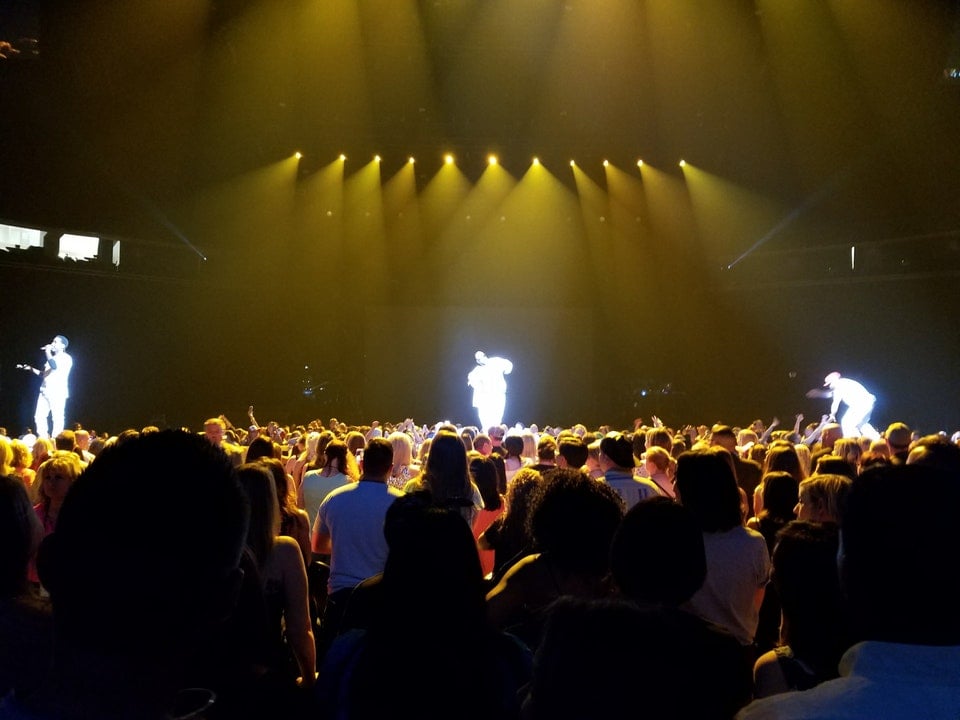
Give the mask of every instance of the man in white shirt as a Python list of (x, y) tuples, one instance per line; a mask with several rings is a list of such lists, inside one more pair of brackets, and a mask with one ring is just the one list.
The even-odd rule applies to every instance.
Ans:
[(880, 435), (869, 422), (876, 398), (860, 383), (849, 378), (842, 377), (839, 372), (831, 372), (824, 378), (824, 385), (829, 389), (828, 396), (832, 398), (829, 420), (834, 422), (841, 403), (846, 405), (847, 409), (839, 420), (844, 437), (855, 437), (866, 436), (872, 440), (879, 439)]
[[(43, 377), (35, 413), (36, 430), (38, 437), (55, 437), (63, 431), (65, 423), (65, 408), (69, 393), (69, 376), (73, 363), (72, 358), (66, 351), (69, 341), (64, 335), (57, 335), (50, 343), (42, 348), (47, 359), (42, 370), (30, 368), (34, 373)], [(52, 428), (48, 431), (48, 420), (52, 416)]]

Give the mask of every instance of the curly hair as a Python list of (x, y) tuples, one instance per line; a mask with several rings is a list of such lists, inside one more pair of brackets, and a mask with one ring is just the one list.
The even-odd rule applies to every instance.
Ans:
[[(625, 505), (617, 492), (607, 484), (595, 481), (579, 469), (562, 468), (544, 473), (542, 482), (538, 487), (532, 500), (529, 529), (536, 551), (549, 554), (557, 565), (575, 571), (603, 573), (609, 564), (608, 556), (612, 539), (625, 512)], [(577, 532), (571, 532), (572, 521), (577, 526)]]

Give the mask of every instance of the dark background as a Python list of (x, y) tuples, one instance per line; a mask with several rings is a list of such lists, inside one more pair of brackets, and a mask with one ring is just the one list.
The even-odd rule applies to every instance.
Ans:
[[(14, 369), (16, 362), (41, 363), (40, 347), (56, 333), (68, 335), (75, 362), (69, 420), (114, 431), (148, 423), (195, 426), (220, 411), (239, 423), (252, 403), (261, 421), (398, 419), (474, 421), (465, 379), (476, 348), (513, 359), (507, 422), (621, 424), (656, 413), (670, 424), (820, 416), (827, 404), (803, 397), (832, 369), (862, 380), (878, 396), (875, 425), (901, 419), (924, 431), (960, 428), (960, 171), (960, 85), (948, 76), (960, 63), (957, 3), (930, 0), (796, 3), (718, 0), (699, 2), (553, 0), (377, 2), (127, 0), (5, 2), (0, 10), (0, 36), (22, 51), (0, 62), (0, 222), (120, 240), (122, 264), (60, 262), (48, 253), (0, 252), (0, 422), (16, 433), (32, 421), (37, 379)], [(537, 154), (550, 178), (507, 195), (485, 170), (490, 152), (499, 154), (501, 181), (520, 180)], [(414, 200), (399, 191), (402, 173), (411, 172)], [(341, 151), (349, 158), (333, 182), (327, 176)], [(448, 150), (457, 156), (455, 177), (441, 163)], [(376, 152), (383, 157), (378, 180), (367, 164)], [(676, 167), (683, 156), (708, 180)]]

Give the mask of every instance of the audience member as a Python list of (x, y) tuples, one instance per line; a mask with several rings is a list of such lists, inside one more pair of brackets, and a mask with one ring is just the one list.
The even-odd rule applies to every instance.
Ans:
[(760, 656), (754, 668), (754, 696), (758, 698), (792, 690), (806, 690), (826, 680), (837, 677), (840, 657), (849, 646), (849, 628), (843, 607), (836, 562), (838, 547), (837, 524), (795, 521), (784, 526), (778, 533), (772, 556), (772, 583), (782, 608), (781, 644)]
[(267, 607), (272, 643), (270, 670), (289, 680), (291, 684), (295, 681), (311, 687), (315, 679), (316, 647), (310, 619), (305, 565), (300, 547), (294, 539), (280, 534), (281, 516), (274, 479), (268, 467), (260, 463), (246, 463), (238, 468), (238, 477), (248, 499), (250, 507), (250, 519), (246, 542), (255, 561)]
[(798, 493), (798, 503), (794, 510), (798, 520), (826, 523), (838, 523), (845, 498), (852, 484), (852, 479), (844, 475), (817, 474), (810, 477), (800, 483)]
[(610, 543), (625, 509), (622, 499), (608, 484), (595, 482), (580, 470), (556, 469), (545, 474), (532, 504), (530, 522), (534, 553), (515, 563), (487, 596), (488, 615), (494, 626), (515, 633), (533, 649), (538, 644), (544, 609), (557, 597), (568, 594), (588, 598), (602, 597), (608, 594), (607, 579)]
[(733, 634), (744, 648), (744, 661), (750, 668), (755, 660), (754, 637), (759, 619), (759, 612), (770, 571), (769, 554), (763, 536), (756, 531), (743, 527), (741, 520), (740, 497), (727, 450), (711, 448), (688, 451), (678, 458), (676, 484), (679, 501), (692, 512), (702, 530), (707, 561), (707, 576), (703, 585), (690, 600), (689, 609), (701, 617), (724, 628)]
[(12, 691), (15, 698), (27, 697), (41, 686), (48, 672), (52, 648), (52, 624), (49, 601), (34, 591), (28, 581), (28, 568), (34, 559), (42, 537), (41, 524), (29, 501), (26, 490), (20, 480), (7, 476), (0, 476), (0, 700)]
[(29, 698), (8, 697), (0, 708), (0, 718), (78, 718), (163, 718), (196, 715), (215, 702), (216, 692), (196, 690), (186, 671), (197, 651), (205, 646), (214, 628), (232, 611), (242, 576), (239, 565), (248, 516), (244, 497), (226, 457), (200, 438), (183, 433), (156, 433), (104, 451), (74, 484), (64, 502), (55, 533), (44, 541), (38, 561), (44, 585), (50, 590), (55, 628), (52, 673)]
[[(491, 630), (485, 617), (482, 573), (471, 532), (458, 513), (437, 507), (428, 493), (415, 493), (397, 499), (386, 512), (383, 532), (390, 551), (380, 580), (381, 609), (373, 614), (368, 630), (352, 630), (338, 638), (330, 650), (320, 674), (318, 695), (324, 718), (414, 717), (427, 719), (466, 718), (518, 718), (519, 710), (518, 691), (530, 678), (530, 652), (510, 636)], [(398, 615), (386, 609), (403, 609)]]
[(840, 659), (839, 677), (802, 692), (788, 692), (755, 701), (740, 713), (743, 720), (762, 718), (918, 718), (953, 720), (960, 705), (960, 685), (957, 681), (957, 668), (960, 664), (960, 579), (942, 560), (960, 554), (960, 536), (955, 532), (956, 510), (960, 505), (960, 484), (955, 477), (933, 468), (914, 465), (874, 467), (854, 480), (842, 511), (840, 526), (839, 576), (856, 642)]
[[(337, 634), (346, 603), (353, 588), (363, 580), (382, 572), (387, 556), (387, 546), (382, 532), (384, 517), (390, 505), (402, 492), (386, 484), (393, 462), (393, 448), (385, 438), (373, 438), (365, 449), (363, 463), (363, 473), (357, 483), (351, 483), (331, 491), (320, 505), (313, 527), (312, 545), (313, 553), (330, 555), (330, 571), (328, 583), (328, 595), (318, 645), (322, 652)], [(463, 450), (459, 438), (454, 436), (456, 443)]]
[(633, 472), (635, 460), (631, 441), (620, 433), (610, 433), (600, 440), (599, 451), (599, 466), (603, 473), (603, 481), (616, 492), (624, 502), (627, 510), (642, 500), (663, 494), (657, 484), (647, 478), (636, 477)]

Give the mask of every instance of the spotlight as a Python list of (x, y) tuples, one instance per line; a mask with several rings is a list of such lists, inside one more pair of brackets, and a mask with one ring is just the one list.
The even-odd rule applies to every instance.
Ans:
[(377, 154), (377, 155), (374, 156), (374, 162), (379, 163), (381, 162), (381, 156)]
[(296, 151), (294, 154), (295, 159), (299, 160), (300, 159), (303, 157), (301, 152), (300, 151)]
[(339, 159), (342, 162), (346, 160), (347, 158), (345, 154), (340, 154)]
[(576, 165), (575, 160), (570, 159), (570, 166), (572, 167), (576, 167)]
[(411, 156), (411, 157), (408, 158), (408, 164), (412, 164), (411, 165), (415, 163), (415, 158)]
[(606, 159), (604, 159), (602, 163), (605, 168), (609, 166), (610, 162)]
[(538, 166), (540, 165), (540, 162), (538, 157), (533, 157), (532, 162), (533, 165)]
[(684, 159), (681, 159), (679, 162), (679, 166), (682, 168), (686, 166), (686, 163)]
[(643, 167), (644, 163), (642, 159), (639, 159), (637, 162), (637, 166), (641, 168)]
[(447, 154), (444, 156), (444, 160), (445, 164), (450, 165), (454, 163), (454, 158), (452, 154)]
[(496, 156), (492, 154), (488, 156), (488, 165), (493, 166), (498, 164), (498, 160)]

